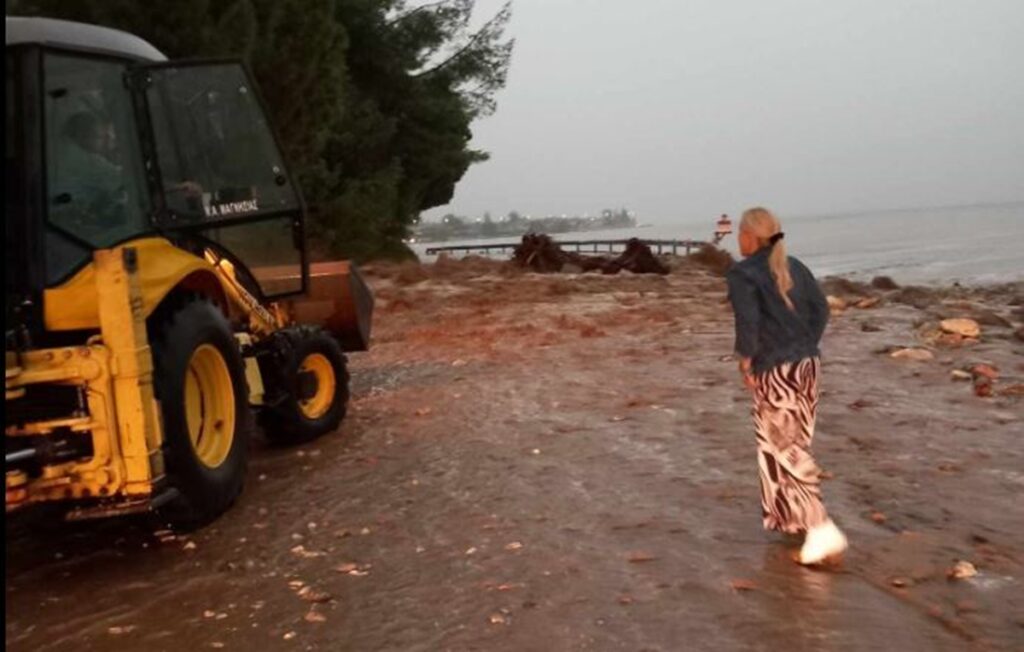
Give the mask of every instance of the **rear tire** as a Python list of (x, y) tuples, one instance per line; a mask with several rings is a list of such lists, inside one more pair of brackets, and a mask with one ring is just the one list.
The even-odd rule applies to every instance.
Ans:
[(260, 422), (267, 440), (277, 445), (292, 445), (311, 441), (336, 430), (346, 414), (349, 395), (349, 378), (345, 356), (336, 340), (320, 328), (304, 326), (283, 330), (276, 334), (275, 354), (261, 359), (261, 373), (268, 384), (267, 395), (275, 399), (274, 403), (263, 408), (260, 413)]
[(169, 489), (177, 490), (177, 496), (157, 512), (177, 529), (193, 529), (209, 523), (228, 509), (241, 493), (249, 455), (251, 422), (244, 362), (228, 322), (219, 309), (208, 300), (195, 296), (174, 298), (154, 316), (150, 327), (154, 364), (154, 387), (162, 411), (165, 470)]

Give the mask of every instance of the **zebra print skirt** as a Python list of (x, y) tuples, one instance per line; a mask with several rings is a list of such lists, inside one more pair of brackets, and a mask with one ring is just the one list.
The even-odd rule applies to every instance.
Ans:
[(756, 435), (762, 499), (763, 522), (765, 529), (795, 534), (826, 522), (828, 518), (820, 493), (820, 470), (811, 453), (819, 391), (820, 359), (808, 358), (796, 363), (785, 363), (756, 376), (753, 413)]

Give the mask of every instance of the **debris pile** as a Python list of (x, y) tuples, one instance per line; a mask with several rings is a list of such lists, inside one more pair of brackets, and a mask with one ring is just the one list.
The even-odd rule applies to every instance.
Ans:
[(518, 267), (542, 273), (549, 273), (567, 271), (577, 271), (582, 272), (599, 271), (604, 274), (616, 274), (623, 270), (638, 274), (669, 274), (669, 268), (653, 254), (649, 246), (635, 238), (629, 240), (624, 251), (619, 255), (613, 258), (605, 256), (584, 256), (577, 253), (564, 251), (551, 237), (545, 234), (526, 234), (514, 251), (512, 263)]
[(560, 272), (566, 264), (571, 262), (569, 254), (561, 249), (550, 236), (543, 234), (527, 234), (522, 237), (522, 241), (514, 250), (512, 261), (516, 266), (542, 273)]
[(871, 282), (871, 286), (876, 289), (887, 291), (900, 289), (900, 287), (891, 277), (885, 276), (875, 276)]
[(635, 273), (651, 273), (665, 275), (669, 273), (668, 267), (654, 255), (649, 246), (645, 244), (636, 238), (631, 238), (627, 243), (624, 252), (610, 262), (608, 268), (601, 270), (605, 273), (616, 273), (622, 269)]
[[(912, 298), (927, 304), (927, 317), (915, 322), (916, 335), (924, 345), (904, 347), (889, 345), (876, 351), (896, 359), (924, 362), (935, 361), (938, 353), (943, 353), (942, 362), (948, 364), (954, 361), (948, 354), (988, 341), (990, 345), (994, 339), (1013, 339), (1013, 334), (987, 334), (983, 325), (990, 326), (994, 330), (1014, 328), (1013, 322), (998, 313), (967, 301), (948, 299), (932, 302), (935, 293), (930, 290), (909, 287), (889, 296), (902, 304), (901, 294), (913, 289), (915, 293)], [(1000, 369), (990, 362), (970, 362), (951, 369), (948, 375), (952, 381), (970, 383), (976, 396), (984, 398), (1007, 398), (1024, 396), (1024, 384), (1016, 378), (1001, 378)], [(847, 301), (829, 295), (828, 299), (834, 313), (842, 311)], [(861, 325), (864, 332), (879, 332), (873, 328), (867, 328), (866, 323)], [(858, 289), (848, 285), (847, 290)]]
[(725, 250), (710, 244), (704, 244), (698, 251), (690, 255), (689, 259), (719, 275), (724, 276), (734, 264), (735, 260), (729, 252)]
[[(839, 315), (852, 308), (866, 310), (881, 307), (885, 302), (885, 295), (878, 292), (881, 286), (889, 286), (893, 281), (884, 277), (877, 277), (870, 285), (841, 277), (829, 276), (820, 282), (820, 286), (827, 299), (830, 311), (833, 316)], [(864, 332), (877, 332), (874, 326), (869, 326)]]

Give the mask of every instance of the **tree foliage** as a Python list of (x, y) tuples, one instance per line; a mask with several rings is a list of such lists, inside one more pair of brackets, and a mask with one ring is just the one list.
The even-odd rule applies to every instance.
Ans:
[(172, 58), (239, 55), (249, 63), (262, 90), (288, 160), (299, 179), (310, 211), (311, 234), (321, 253), (364, 259), (407, 254), (402, 241), (422, 211), (447, 203), (469, 166), (487, 159), (486, 153), (470, 147), (472, 121), (495, 110), (495, 93), (505, 85), (513, 42), (504, 36), (512, 9), (509, 3), (477, 29), (470, 29), (474, 0), (446, 0), (415, 6), (403, 0), (146, 0), (16, 0), (8, 3), (8, 14), (49, 16), (116, 27), (143, 37)]

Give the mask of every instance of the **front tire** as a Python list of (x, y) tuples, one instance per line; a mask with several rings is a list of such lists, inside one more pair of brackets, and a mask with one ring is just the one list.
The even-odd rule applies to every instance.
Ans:
[(265, 437), (272, 443), (281, 445), (306, 443), (336, 430), (346, 414), (349, 395), (349, 378), (345, 356), (336, 340), (322, 329), (313, 327), (295, 327), (276, 333), (275, 354), (261, 359), (261, 371), (270, 384), (268, 395), (273, 396), (276, 402), (261, 409), (260, 418)]
[(150, 329), (154, 362), (154, 386), (163, 417), (164, 455), (168, 486), (177, 492), (177, 496), (158, 513), (177, 529), (192, 529), (209, 523), (229, 508), (241, 493), (248, 461), (251, 425), (244, 362), (228, 322), (218, 308), (203, 298), (192, 296), (177, 301), (158, 312)]

